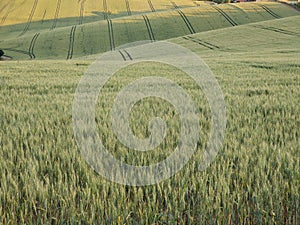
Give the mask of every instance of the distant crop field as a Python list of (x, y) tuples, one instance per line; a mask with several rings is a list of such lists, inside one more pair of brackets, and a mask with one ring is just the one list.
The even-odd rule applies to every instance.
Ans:
[[(300, 204), (300, 132), (300, 15), (295, 9), (279, 3), (265, 2), (230, 4), (210, 4), (206, 2), (183, 0), (130, 0), (104, 1), (80, 0), (76, 1), (64, 0), (47, 1), (43, 0), (0, 0), (0, 49), (13, 60), (0, 62), (0, 224), (158, 224), (299, 224)], [(169, 92), (176, 85), (186, 93), (195, 106), (199, 129), (194, 132), (199, 137), (194, 144), (195, 152), (185, 165), (169, 178), (150, 185), (134, 186), (105, 178), (87, 159), (74, 129), (74, 104), (80, 83), (94, 94), (96, 82), (105, 82), (95, 99), (83, 98), (95, 104), (93, 123), (99, 139), (108, 153), (120, 162), (138, 167), (155, 165), (167, 158), (183, 143), (180, 111), (191, 113), (186, 106), (180, 110), (165, 98), (154, 96), (141, 98), (132, 105), (128, 116), (129, 128), (138, 140), (150, 139), (150, 143), (156, 144), (156, 135), (151, 133), (158, 130), (155, 123), (165, 122), (166, 127), (162, 141), (150, 151), (140, 151), (127, 145), (116, 136), (116, 131), (122, 133), (121, 125), (115, 122), (112, 115), (116, 99), (128, 91), (133, 100), (145, 90), (139, 89), (134, 93), (135, 81), (157, 77), (174, 82), (163, 91)], [(170, 63), (163, 63), (164, 53), (187, 69), (200, 68), (190, 59), (166, 53), (155, 47), (160, 43), (168, 43), (172, 46), (183, 47), (194, 57), (200, 57), (203, 64), (196, 76), (205, 77), (208, 67), (221, 90), (226, 109), (226, 127), (222, 144), (207, 167), (203, 169), (203, 161), (213, 129), (222, 129), (215, 125), (213, 108), (206, 91), (213, 87), (210, 80), (199, 86), (197, 80), (183, 70)], [(155, 55), (149, 60), (139, 61), (138, 49), (142, 46), (150, 46), (139, 53)], [(109, 78), (103, 71), (111, 70), (111, 66), (124, 65)], [(108, 164), (108, 169), (118, 177), (118, 167), (103, 157)], [(96, 79), (86, 85), (82, 80), (87, 73)], [(95, 137), (91, 136), (88, 128), (82, 135), (93, 143)], [(154, 90), (162, 84), (150, 84), (144, 88)], [(96, 65), (98, 74), (93, 74), (89, 68)], [(182, 101), (184, 106), (188, 105), (188, 101)], [(174, 102), (181, 100), (173, 97)], [(120, 112), (117, 116), (127, 115)], [(92, 157), (95, 162), (100, 158)], [(99, 56), (103, 61), (99, 65)]]
[[(297, 11), (287, 6), (277, 3), (265, 3), (261, 4), (249, 3), (215, 5), (211, 5), (203, 3), (199, 6), (193, 7), (190, 6), (181, 8), (179, 2), (175, 9), (164, 11), (156, 11), (148, 14), (123, 17), (112, 19), (109, 17), (92, 22), (85, 23), (83, 18), (89, 17), (68, 17), (56, 16), (47, 22), (31, 22), (3, 27), (0, 32), (1, 36), (0, 48), (5, 49), (14, 57), (21, 59), (32, 58), (47, 59), (51, 58), (58, 59), (66, 59), (105, 52), (127, 43), (144, 40), (158, 41), (190, 34), (228, 27), (241, 25), (256, 22), (281, 18), (298, 15)], [(69, 56), (70, 46), (73, 50), (72, 57)], [(62, 8), (69, 8), (65, 6)]]
[(10, 25), (20, 23), (52, 20), (66, 18), (73, 18), (73, 21), (79, 20), (83, 17), (97, 17), (95, 20), (105, 19), (105, 16), (112, 17), (118, 17), (127, 15), (138, 14), (142, 12), (152, 12), (173, 9), (175, 5), (182, 8), (187, 7), (195, 6), (192, 0), (179, 0), (175, 1), (163, 0), (145, 1), (131, 0), (121, 0), (113, 1), (103, 0), (99, 1), (93, 0), (80, 0), (76, 1), (68, 0), (56, 0), (52, 2), (44, 0), (30, 0), (26, 1), (22, 0), (17, 0), (13, 1), (7, 0), (3, 0), (1, 3), (1, 9), (2, 17), (1, 26)]

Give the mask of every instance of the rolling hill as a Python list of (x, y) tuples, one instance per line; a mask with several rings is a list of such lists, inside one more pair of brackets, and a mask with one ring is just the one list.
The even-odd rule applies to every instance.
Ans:
[[(284, 4), (272, 2), (260, 2), (216, 5), (208, 2), (184, 0), (118, 0), (111, 2), (107, 0), (56, 0), (52, 2), (44, 0), (0, 0), (0, 48), (14, 59), (0, 62), (0, 224), (150, 224), (231, 224), (299, 224), (299, 194), (300, 104), (300, 15), (298, 11)], [(116, 56), (116, 64), (128, 59), (133, 64), (117, 71), (104, 85), (95, 104), (95, 119), (97, 131), (108, 152), (121, 162), (139, 166), (154, 164), (169, 156), (180, 141), (180, 119), (176, 108), (163, 99), (152, 97), (141, 99), (132, 107), (129, 117), (131, 131), (139, 138), (149, 137), (152, 118), (159, 118), (165, 121), (168, 129), (162, 143), (152, 151), (140, 152), (125, 146), (116, 136), (112, 128), (111, 111), (114, 100), (125, 87), (139, 79), (159, 76), (173, 81), (187, 93), (195, 104), (199, 119), (199, 137), (194, 154), (187, 164), (173, 176), (156, 184), (145, 186), (119, 185), (97, 174), (87, 162), (75, 138), (73, 115), (74, 97), (79, 83), (90, 67), (106, 50)], [(146, 42), (149, 49), (161, 40), (184, 47), (201, 58), (212, 72), (222, 91), (226, 107), (226, 127), (223, 145), (210, 166), (203, 170), (201, 164), (212, 127), (211, 107), (204, 93), (191, 77), (176, 67), (153, 60), (135, 63), (137, 56), (131, 43), (137, 41), (142, 47)], [(187, 60), (186, 67), (194, 68)], [(109, 165), (109, 169), (114, 172), (114, 165)]]
[[(122, 4), (117, 1), (111, 6), (114, 10), (104, 10), (102, 6), (90, 4), (94, 1), (79, 1), (72, 5), (69, 1), (58, 2), (57, 8), (40, 0), (40, 1), (23, 1), (20, 5), (8, 0), (2, 9), (4, 14), (0, 32), (0, 49), (4, 49), (7, 53), (17, 59), (28, 59), (32, 58), (47, 59), (69, 59), (94, 54), (102, 53), (127, 43), (145, 40), (156, 41), (212, 30), (262, 21), (282, 18), (299, 15), (297, 11), (285, 5), (278, 3), (247, 3), (214, 5), (189, 1), (167, 2), (162, 1), (158, 4), (151, 3), (146, 1), (142, 4), (137, 1), (130, 2), (132, 7), (130, 16), (123, 13), (126, 3)], [(33, 4), (30, 14), (23, 17), (15, 16), (30, 6)], [(149, 4), (155, 4), (156, 10), (150, 11)], [(142, 5), (138, 12), (138, 4)], [(49, 18), (53, 13), (55, 18)], [(71, 5), (67, 7), (60, 4)], [(110, 11), (109, 15), (104, 13)], [(20, 6), (24, 2), (24, 6)]]

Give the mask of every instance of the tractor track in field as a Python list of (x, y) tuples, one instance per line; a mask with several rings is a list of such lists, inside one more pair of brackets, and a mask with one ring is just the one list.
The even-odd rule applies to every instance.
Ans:
[(179, 9), (179, 7), (174, 1), (170, 1), (174, 8), (175, 9)]
[(145, 22), (148, 32), (150, 40), (153, 42), (155, 41), (155, 37), (153, 32), (152, 27), (150, 23), (150, 21), (147, 15), (143, 15), (143, 18)]
[(192, 34), (196, 33), (193, 27), (190, 22), (186, 16), (181, 10), (177, 10), (177, 11), (185, 23), (189, 30), (191, 34)]
[(31, 59), (35, 59), (36, 57), (34, 53), (34, 48), (37, 40), (40, 34), (41, 33), (36, 33), (33, 37), (30, 44), (28, 51), (28, 53)]
[(272, 27), (266, 27), (259, 25), (254, 25), (253, 27), (257, 28), (271, 31), (287, 35), (294, 36), (300, 36), (300, 33), (295, 32), (286, 30), (280, 28)]
[(61, 5), (62, 0), (57, 0), (56, 11), (55, 10), (54, 20), (52, 25), (50, 29), (51, 30), (55, 29), (56, 27), (58, 18)]
[(43, 15), (41, 22), (42, 25), (44, 22), (47, 11), (47, 9), (45, 9)]
[(120, 50), (118, 51), (122, 57), (125, 62), (126, 60), (126, 58), (124, 53)]
[(80, 9), (80, 14), (79, 21), (79, 25), (83, 24), (84, 11), (85, 5), (86, 0), (84, 0), (81, 2)]
[(125, 49), (124, 50), (124, 51), (130, 60), (134, 60), (133, 59), (129, 52)]
[(205, 41), (198, 39), (188, 36), (183, 36), (185, 37), (181, 37), (186, 40), (191, 41), (207, 48), (213, 50), (220, 50), (220, 47)]
[[(10, 10), (6, 13), (4, 14), (0, 22), (0, 25), (4, 24), (6, 20), (10, 13), (11, 12), (16, 9), (12, 8), (15, 6), (15, 1), (12, 1), (12, 3), (6, 3), (8, 4), (1, 8), (3, 9), (0, 10), (3, 10), (8, 6), (10, 5), (12, 7), (9, 7), (13, 10)], [(23, 6), (23, 5), (26, 0), (25, 0), (19, 5), (22, 6)]]
[(132, 61), (133, 59), (129, 52), (128, 51), (124, 49), (121, 49), (118, 51), (122, 57), (124, 61)]
[(108, 12), (107, 1), (105, 0), (103, 0), (103, 6), (104, 16), (104, 20), (107, 20), (108, 18)]
[[(1, 25), (6, 21), (6, 19), (8, 16), (10, 12), (9, 10), (6, 14), (4, 14), (0, 22), (0, 26)], [(1, 13), (7, 6), (11, 3), (7, 3), (6, 5), (1, 8)], [(13, 5), (14, 7), (14, 4)]]
[(126, 7), (127, 11), (127, 13), (130, 17), (132, 14), (131, 12), (129, 0), (125, 0)]
[(261, 11), (259, 11), (257, 7), (254, 7), (254, 6), (250, 4), (249, 6), (250, 6), (252, 10), (253, 10), (259, 15), (263, 18), (265, 17), (265, 14)]
[(114, 38), (113, 26), (112, 21), (111, 19), (107, 19), (108, 29), (109, 36), (110, 46), (111, 51), (113, 51), (115, 49)]
[(2, 7), (0, 8), (0, 12), (2, 15), (2, 11), (11, 3), (8, 3), (6, 4)]
[(74, 50), (75, 34), (77, 26), (75, 25), (73, 26), (72, 26), (69, 37), (69, 45), (68, 52), (66, 60), (67, 58), (67, 60), (72, 59)]
[(262, 8), (272, 16), (277, 19), (280, 19), (282, 17), (280, 16), (274, 12), (269, 8), (266, 6), (262, 4), (260, 4), (258, 5)]
[(233, 4), (228, 4), (229, 6), (237, 10), (243, 14), (244, 14), (244, 16), (248, 19), (250, 19), (247, 13), (241, 8)]
[(2, 18), (1, 23), (0, 21), (0, 25), (4, 24), (4, 21), (5, 23), (7, 16), (8, 18), (9, 13), (8, 11)]
[(148, 3), (150, 8), (152, 12), (155, 12), (155, 9), (153, 5), (151, 0), (148, 0)]
[(228, 15), (228, 14), (223, 11), (223, 10), (216, 6), (213, 6), (213, 8), (215, 8), (228, 22), (233, 26), (237, 26), (238, 24), (229, 16)]
[(35, 13), (38, 2), (38, 0), (35, 0), (33, 4), (33, 7), (32, 8), (26, 24), (23, 30), (19, 36), (21, 36), (25, 34), (29, 29), (30, 25), (32, 21), (32, 19)]

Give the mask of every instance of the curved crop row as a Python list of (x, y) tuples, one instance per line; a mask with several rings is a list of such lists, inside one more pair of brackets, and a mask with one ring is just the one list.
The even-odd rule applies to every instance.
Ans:
[(109, 37), (110, 45), (110, 49), (113, 50), (115, 49), (114, 39), (114, 35), (112, 21), (111, 19), (107, 19), (108, 29)]
[(232, 26), (237, 26), (238, 24), (229, 16), (228, 15), (228, 14), (223, 11), (223, 10), (216, 6), (213, 7), (228, 21)]
[(122, 57), (124, 61), (128, 61), (131, 60), (132, 62), (133, 59), (130, 53), (125, 49), (122, 49), (118, 51)]
[(25, 27), (24, 28), (24, 29), (20, 35), (20, 36), (26, 33), (29, 29), (29, 27), (31, 23), (33, 17), (36, 10), (37, 4), (38, 4), (38, 0), (35, 0), (31, 11), (27, 22)]
[(40, 34), (41, 33), (36, 33), (33, 37), (30, 44), (28, 52), (31, 59), (37, 58), (36, 57), (34, 53), (34, 47), (37, 40)]
[(148, 0), (148, 3), (150, 8), (152, 12), (155, 12), (155, 9), (153, 5), (151, 0)]
[(79, 21), (79, 25), (83, 24), (84, 10), (84, 8), (86, 0), (83, 0), (80, 5), (80, 14)]
[(53, 23), (50, 29), (52, 30), (56, 28), (58, 18), (61, 5), (61, 1), (63, 0), (57, 0), (56, 10), (55, 13)]
[(188, 19), (184, 13), (180, 10), (178, 10), (178, 12), (181, 17), (185, 23), (189, 30), (191, 34), (192, 34), (196, 33), (193, 27)]
[(128, 0), (125, 0), (126, 5), (127, 13), (129, 16), (132, 15), (129, 2)]
[(281, 18), (281, 17), (271, 10), (271, 9), (264, 5), (259, 5), (272, 16), (277, 19)]
[(198, 44), (203, 46), (209, 49), (214, 50), (220, 50), (220, 47), (218, 46), (205, 41), (201, 40), (200, 39), (188, 36), (183, 36), (185, 37), (181, 37), (186, 40), (191, 41)]
[(148, 31), (149, 37), (151, 41), (155, 41), (155, 39), (151, 25), (149, 19), (147, 15), (143, 15), (143, 18), (144, 20)]
[(76, 27), (78, 26), (74, 25), (76, 26), (72, 26), (70, 33), (69, 41), (69, 45), (67, 57), (67, 60), (72, 59), (73, 55), (74, 47), (75, 37)]

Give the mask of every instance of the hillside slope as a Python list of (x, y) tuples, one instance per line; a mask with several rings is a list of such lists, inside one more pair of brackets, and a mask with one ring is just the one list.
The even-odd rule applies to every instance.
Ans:
[[(3, 49), (15, 59), (69, 59), (88, 55), (101, 53), (131, 42), (146, 40), (154, 41), (163, 40), (206, 31), (256, 22), (277, 19), (298, 15), (300, 13), (285, 5), (278, 3), (250, 3), (211, 5), (206, 3), (202, 3), (195, 6), (190, 5), (191, 1), (180, 1), (180, 4), (172, 3), (173, 8), (161, 3), (160, 11), (152, 10), (155, 12), (142, 11), (137, 14), (133, 13), (128, 16), (123, 17), (124, 14), (119, 14), (118, 10), (105, 19), (101, 18), (88, 19), (90, 14), (72, 17), (66, 12), (57, 15), (57, 18), (46, 20), (36, 16), (36, 23), (30, 13), (27, 23), (18, 23), (26, 20), (27, 17), (14, 21), (12, 16), (2, 20), (6, 26), (1, 27), (0, 34), (0, 49)], [(37, 2), (34, 11), (34, 15), (41, 10)], [(89, 13), (94, 8), (91, 5)], [(9, 5), (2, 10), (5, 12)], [(110, 17), (119, 17), (111, 20)], [(16, 8), (13, 12), (18, 12)], [(13, 25), (7, 25), (13, 23)]]
[[(300, 147), (299, 136), (300, 107), (299, 103), (300, 89), (300, 45), (299, 38), (300, 16), (295, 16), (194, 34), (169, 40), (190, 49), (204, 59), (213, 72), (222, 90), (226, 102), (227, 124), (224, 146), (219, 152), (214, 162), (204, 171), (199, 170), (202, 155), (201, 150), (205, 148), (205, 141), (209, 133), (209, 108), (198, 86), (181, 71), (170, 66), (152, 63), (145, 63), (124, 69), (107, 82), (99, 95), (97, 113), (109, 116), (111, 98), (117, 95), (128, 83), (144, 76), (166, 76), (188, 91), (198, 108), (201, 128), (199, 146), (192, 159), (178, 174), (156, 185), (141, 187), (122, 186), (108, 181), (95, 173), (84, 160), (75, 143), (72, 122), (72, 106), (76, 87), (90, 64), (94, 61), (93, 57), (70, 60), (34, 60), (1, 62), (0, 79), (0, 127), (0, 174), (1, 178), (0, 193), (0, 224), (147, 224), (298, 224), (299, 198), (299, 151)], [(154, 109), (175, 119), (172, 109), (155, 107), (146, 100), (146, 104), (141, 105), (140, 119), (133, 120), (133, 124), (147, 128)], [(103, 127), (102, 133), (111, 153), (123, 160), (130, 158), (132, 151), (119, 152), (120, 144), (107, 143), (113, 141), (104, 135), (112, 131), (109, 120), (103, 120), (100, 116), (95, 118), (99, 126)], [(150, 151), (156, 157), (166, 154), (164, 152)], [(171, 122), (167, 129), (178, 129)], [(168, 151), (174, 146), (172, 141), (170, 147), (162, 150)]]

